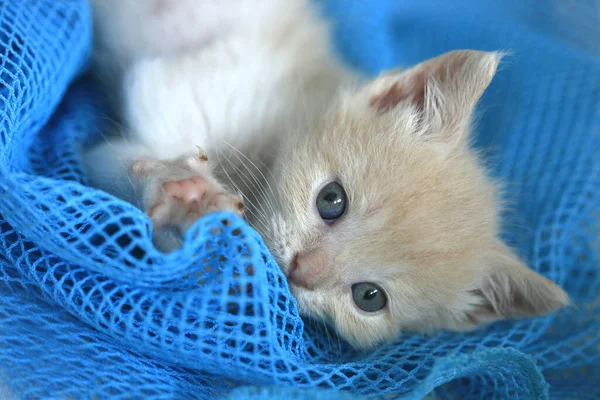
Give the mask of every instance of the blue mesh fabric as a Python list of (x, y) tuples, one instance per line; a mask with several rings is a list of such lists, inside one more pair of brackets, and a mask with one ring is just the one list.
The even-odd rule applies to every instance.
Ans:
[(513, 51), (482, 100), (475, 144), (485, 152), (491, 171), (507, 183), (506, 237), (534, 269), (566, 288), (577, 307), (543, 318), (499, 323), (466, 335), (442, 333), (432, 337), (406, 336), (369, 354), (358, 354), (320, 323), (302, 320), (282, 275), (258, 235), (241, 220), (225, 213), (206, 216), (187, 235), (183, 249), (165, 256), (152, 247), (149, 220), (131, 205), (88, 187), (76, 154), (76, 147), (107, 129), (105, 110), (92, 85), (82, 76), (90, 56), (91, 34), (90, 8), (84, 0), (0, 0), (0, 383), (17, 398), (211, 398), (327, 398), (331, 400), (392, 394), (416, 400), (434, 390), (439, 398), (600, 399), (600, 268), (598, 252), (600, 197), (600, 6), (593, 0), (481, 0), (477, 2), (466, 0), (324, 0), (324, 9), (335, 23), (339, 48), (348, 60), (370, 74), (400, 64), (409, 64), (458, 48)]

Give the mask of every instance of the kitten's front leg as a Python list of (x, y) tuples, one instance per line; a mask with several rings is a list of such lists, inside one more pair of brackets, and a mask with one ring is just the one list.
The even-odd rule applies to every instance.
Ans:
[(130, 173), (137, 182), (140, 189), (142, 208), (153, 222), (153, 240), (156, 247), (165, 252), (171, 251), (181, 246), (181, 236), (173, 234), (173, 227), (182, 235), (201, 217), (207, 213), (219, 211), (229, 211), (241, 216), (244, 210), (242, 196), (230, 192), (214, 177), (206, 153), (201, 150), (197, 151), (171, 160), (140, 159), (132, 163)]
[(155, 245), (163, 251), (169, 251), (181, 246), (180, 235), (173, 235), (172, 228), (176, 228), (182, 234), (198, 219), (209, 212), (227, 210), (239, 215), (243, 213), (242, 197), (232, 193), (215, 178), (206, 153), (198, 149), (186, 155), (167, 160), (163, 160), (146, 156), (157, 152), (134, 140), (117, 139), (107, 141), (90, 149), (82, 149), (81, 158), (88, 182), (92, 186), (112, 194), (139, 207), (149, 215), (153, 222)]
[(131, 173), (133, 177), (139, 179), (142, 187), (142, 201), (144, 210), (152, 220), (156, 231), (168, 227), (177, 228), (182, 234), (196, 221), (205, 214), (218, 211), (229, 211), (241, 216), (244, 208), (242, 196), (230, 192), (214, 177), (206, 154), (203, 150), (199, 149), (193, 153), (171, 160), (140, 159), (134, 162), (131, 167)]

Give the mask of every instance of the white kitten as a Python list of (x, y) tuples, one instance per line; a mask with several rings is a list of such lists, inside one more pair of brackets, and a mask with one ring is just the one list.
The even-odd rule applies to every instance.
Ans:
[[(190, 1), (96, 0), (102, 69), (116, 71), (117, 87), (123, 90), (123, 106), (129, 138), (107, 143), (83, 155), (92, 184), (141, 205), (157, 227), (173, 225), (183, 231), (200, 216), (212, 210), (224, 209), (239, 213), (240, 199), (218, 181), (218, 167), (228, 176), (246, 168), (245, 158), (271, 166), (273, 155), (278, 155), (269, 189), (258, 189), (243, 173), (235, 183), (244, 184), (249, 220), (263, 235), (289, 281), (302, 313), (326, 320), (356, 348), (370, 348), (405, 331), (465, 330), (499, 318), (544, 314), (569, 302), (561, 288), (525, 267), (499, 239), (498, 204), (495, 187), (468, 144), (471, 111), (493, 77), (500, 58), (499, 54), (468, 51), (450, 53), (405, 71), (386, 74), (357, 89), (337, 91), (349, 76), (332, 55), (327, 30), (305, 0), (245, 0), (218, 2)], [(206, 155), (225, 157), (223, 165), (210, 165)], [(121, 190), (130, 178), (140, 192)], [(228, 152), (232, 143), (244, 156)], [(157, 237), (165, 249), (174, 244)], [(259, 177), (262, 171), (245, 171)]]
[[(221, 175), (234, 175), (241, 167), (240, 155), (231, 151), (232, 146), (255, 163), (269, 165), (282, 140), (305, 126), (327, 106), (345, 74), (341, 65), (331, 55), (327, 28), (305, 0), (282, 2), (275, 0), (184, 1), (172, 0), (95, 0), (98, 69), (120, 103), (127, 132), (126, 138), (110, 141), (82, 155), (91, 184), (137, 204), (149, 214), (156, 226), (171, 226), (184, 230), (203, 214), (218, 209), (240, 213), (240, 197), (224, 187), (216, 176), (220, 171), (219, 160), (228, 167)], [(177, 245), (157, 237), (159, 246), (167, 250)], [(197, 146), (205, 150), (200, 155)]]

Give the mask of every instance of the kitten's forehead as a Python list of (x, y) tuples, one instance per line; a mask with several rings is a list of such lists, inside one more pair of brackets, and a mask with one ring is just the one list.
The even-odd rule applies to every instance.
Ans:
[(419, 138), (413, 110), (407, 107), (405, 112), (396, 112), (394, 116), (382, 115), (361, 108), (360, 99), (342, 103), (303, 144), (297, 147), (295, 154), (304, 166), (303, 178), (292, 180), (306, 188), (304, 202), (315, 195), (309, 191), (316, 186), (312, 179), (321, 180), (335, 177), (340, 180), (349, 197), (348, 227), (357, 241), (373, 241), (374, 253), (361, 249), (361, 254), (380, 258), (404, 257), (408, 254), (436, 254), (440, 246), (453, 249), (469, 237), (478, 235), (486, 239), (496, 233), (496, 218), (495, 189), (480, 165), (475, 153), (467, 148), (451, 153)]
[(418, 118), (414, 109), (408, 106), (394, 114), (380, 114), (368, 107), (367, 98), (342, 97), (339, 102), (315, 130), (304, 138), (306, 142), (300, 147), (308, 150), (307, 157), (315, 157), (318, 166), (357, 178), (371, 181), (372, 176), (377, 174), (381, 180), (386, 177), (385, 171), (390, 172), (399, 169), (401, 165), (412, 160), (419, 160), (418, 154), (428, 148), (418, 138)]
[[(314, 208), (314, 200), (318, 189), (330, 180), (339, 180), (348, 195), (349, 203), (345, 216), (332, 227), (325, 230), (324, 236), (334, 236), (334, 240), (327, 245), (348, 263), (355, 261), (362, 263), (373, 260), (382, 265), (405, 262), (428, 263), (450, 253), (457, 254), (480, 241), (487, 240), (497, 232), (496, 219), (495, 189), (488, 179), (475, 154), (466, 147), (449, 151), (441, 145), (424, 140), (420, 133), (418, 111), (408, 104), (402, 104), (392, 113), (381, 113), (369, 108), (368, 96), (343, 96), (315, 130), (299, 139), (290, 150), (288, 159), (282, 164), (284, 195), (290, 204), (290, 217), (296, 219), (299, 233), (315, 237), (315, 224), (320, 224)], [(360, 245), (371, 241), (369, 246)]]

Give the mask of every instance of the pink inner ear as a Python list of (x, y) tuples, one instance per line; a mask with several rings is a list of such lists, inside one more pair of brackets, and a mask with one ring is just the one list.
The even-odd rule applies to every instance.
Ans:
[(380, 112), (385, 112), (396, 107), (401, 101), (409, 100), (420, 109), (423, 108), (425, 101), (425, 71), (421, 70), (415, 72), (409, 77), (407, 81), (401, 82), (394, 82), (392, 86), (386, 90), (372, 98), (369, 104)]
[(425, 104), (426, 87), (430, 78), (435, 78), (435, 81), (443, 85), (454, 78), (454, 77), (464, 66), (468, 59), (468, 55), (461, 52), (452, 52), (424, 62), (413, 68), (405, 72), (400, 76), (398, 81), (394, 82), (392, 86), (373, 97), (370, 102), (370, 106), (376, 108), (379, 112), (384, 112), (394, 108), (402, 101), (409, 101), (420, 109), (423, 109)]
[(369, 104), (370, 106), (375, 108), (379, 111), (384, 112), (395, 107), (399, 102), (406, 98), (406, 94), (399, 82), (395, 82), (392, 86), (382, 93), (377, 95), (372, 98)]

